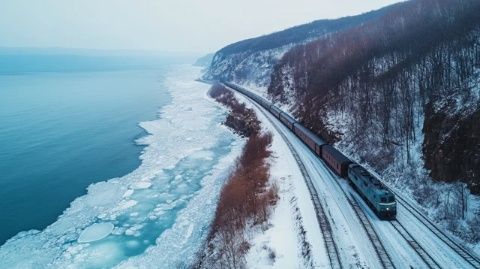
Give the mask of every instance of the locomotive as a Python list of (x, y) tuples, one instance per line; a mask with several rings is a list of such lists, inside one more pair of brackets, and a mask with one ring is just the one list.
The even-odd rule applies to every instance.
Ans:
[(270, 112), (298, 137), (318, 156), (324, 161), (333, 172), (339, 176), (348, 180), (350, 184), (381, 220), (392, 220), (396, 218), (396, 202), (394, 194), (377, 178), (360, 165), (348, 158), (332, 146), (284, 112), (276, 106), (265, 99), (237, 85), (227, 82), (222, 82), (227, 86), (239, 92), (255, 101)]

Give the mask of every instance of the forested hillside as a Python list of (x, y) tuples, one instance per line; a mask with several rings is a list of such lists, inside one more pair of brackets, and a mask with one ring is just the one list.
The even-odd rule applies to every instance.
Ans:
[(208, 79), (233, 81), (240, 83), (252, 83), (263, 86), (268, 86), (273, 67), (284, 54), (296, 45), (306, 43), (326, 35), (352, 27), (382, 15), (395, 6), (391, 6), (386, 8), (355, 16), (331, 20), (320, 20), (256, 38), (241, 41), (227, 46), (217, 52), (214, 57), (210, 68), (203, 78)]
[(269, 90), (275, 100), (289, 103), (295, 115), (302, 121), (332, 142), (339, 141), (343, 145), (357, 148), (354, 152), (381, 171), (392, 167), (395, 162), (401, 173), (425, 160), (425, 167), (434, 179), (449, 181), (463, 181), (468, 183), (473, 191), (479, 193), (480, 168), (479, 87), (480, 47), (480, 1), (468, 0), (424, 0), (407, 2), (382, 16), (362, 25), (295, 48), (288, 52), (275, 68)]
[[(307, 30), (308, 24), (270, 35), (233, 44), (217, 52), (207, 75), (213, 79), (233, 81), (247, 86), (263, 87), (273, 101), (290, 112), (298, 119), (354, 159), (374, 169), (384, 179), (399, 188), (404, 189), (437, 220), (465, 239), (476, 242), (480, 240), (480, 203), (477, 196), (469, 196), (468, 192), (480, 195), (480, 0), (411, 0), (359, 16), (346, 18), (347, 23), (336, 24), (344, 19), (333, 21), (319, 21), (313, 24), (322, 29), (316, 32)], [(304, 39), (289, 34), (302, 28)], [(327, 23), (333, 23), (336, 27), (323, 28)]]

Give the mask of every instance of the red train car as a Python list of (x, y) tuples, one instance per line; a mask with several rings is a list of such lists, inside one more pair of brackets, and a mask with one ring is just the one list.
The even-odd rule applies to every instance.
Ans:
[(325, 142), (308, 129), (303, 126), (303, 125), (299, 124), (295, 124), (294, 127), (294, 132), (310, 149), (318, 154), (322, 151), (321, 150), (322, 146), (326, 144)]
[(283, 112), (280, 115), (280, 119), (283, 123), (285, 125), (291, 130), (293, 131), (294, 125), (297, 122), (294, 119), (287, 114)]
[(270, 111), (276, 118), (280, 118), (280, 113), (282, 113), (282, 112), (279, 108), (274, 105), (271, 105), (270, 110)]
[(322, 148), (321, 155), (322, 159), (332, 168), (335, 173), (342, 177), (347, 177), (348, 169), (348, 165), (353, 162), (349, 159), (340, 152), (333, 147), (329, 145), (324, 145)]

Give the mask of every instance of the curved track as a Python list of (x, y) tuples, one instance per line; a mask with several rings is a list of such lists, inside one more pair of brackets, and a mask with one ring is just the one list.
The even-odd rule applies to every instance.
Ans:
[[(317, 220), (319, 224), (325, 240), (325, 244), (332, 268), (342, 268), (342, 264), (337, 245), (332, 234), (332, 229), (326, 215), (310, 176), (297, 151), (285, 134), (272, 120), (269, 111), (265, 112), (265, 108), (261, 107), (252, 99), (240, 93), (246, 98), (264, 114), (284, 140), (292, 153), (300, 169), (312, 198), (315, 210), (317, 214)], [(480, 268), (480, 258), (471, 253), (438, 228), (435, 224), (421, 213), (418, 209), (413, 206), (400, 195), (394, 191), (397, 198), (397, 202), (426, 228), (430, 231), (440, 240), (448, 246), (455, 253), (474, 268)], [(341, 186), (338, 176), (329, 171), (332, 177), (341, 189), (358, 218), (370, 240), (381, 264), (385, 268), (396, 268), (382, 243), (370, 220), (357, 202), (358, 197), (355, 197)], [(413, 250), (429, 268), (443, 268), (439, 264), (427, 251), (414, 237), (400, 221), (396, 220), (390, 222), (395, 231), (410, 245)]]
[(378, 235), (373, 227), (373, 226), (363, 211), (353, 197), (348, 198), (351, 205), (361, 222), (363, 227), (368, 235), (373, 245), (378, 256), (380, 261), (384, 268), (395, 268), (395, 267), (390, 257)]
[(359, 205), (355, 198), (347, 194), (343, 187), (342, 187), (338, 181), (338, 177), (330, 171), (329, 172), (342, 191), (350, 205), (354, 210), (363, 227), (369, 238), (381, 263), (384, 268), (396, 268), (392, 261), (392, 260), (379, 237), (372, 224)]
[(441, 267), (425, 250), (411, 235), (404, 227), (401, 223), (396, 220), (392, 221), (391, 222), (392, 225), (397, 231), (408, 243), (422, 259), (429, 267), (429, 268), (436, 269), (440, 269)]
[(249, 99), (266, 117), (269, 120), (285, 142), (292, 153), (299, 168), (304, 178), (308, 189), (310, 193), (316, 214), (317, 220), (321, 229), (324, 239), (330, 264), (332, 268), (343, 268), (338, 252), (338, 248), (333, 236), (332, 230), (324, 209), (321, 203), (317, 192), (312, 184), (312, 180), (297, 152), (293, 146), (285, 136), (283, 132), (272, 121), (265, 113), (264, 109), (257, 104), (247, 96), (243, 96)]
[(430, 231), (437, 236), (438, 240), (439, 239), (452, 249), (455, 252), (466, 261), (475, 268), (480, 269), (480, 259), (473, 254), (468, 251), (463, 247), (461, 246), (442, 231), (430, 220), (426, 217), (417, 209), (405, 200), (402, 196), (395, 192), (394, 192), (397, 199), (397, 203), (401, 204), (409, 213), (417, 219)]

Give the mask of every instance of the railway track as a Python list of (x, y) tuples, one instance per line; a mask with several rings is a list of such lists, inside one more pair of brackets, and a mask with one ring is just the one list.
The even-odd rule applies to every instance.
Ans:
[(384, 268), (396, 268), (392, 261), (390, 256), (386, 250), (383, 244), (369, 219), (365, 214), (365, 213), (360, 207), (356, 199), (345, 191), (338, 180), (338, 176), (334, 175), (332, 171), (328, 170), (328, 171), (336, 183), (347, 199), (348, 202), (353, 209), (355, 213), (371, 242), (378, 257), (380, 262)]
[[(298, 153), (283, 132), (276, 125), (258, 104), (247, 96), (246, 96), (241, 93), (247, 99), (251, 100), (252, 104), (258, 108), (267, 118), (282, 137), (291, 151), (306, 181), (307, 186), (311, 195), (315, 210), (317, 214), (317, 219), (319, 223), (325, 239), (325, 243), (332, 268), (343, 268), (338, 254), (338, 249), (334, 240), (333, 240), (331, 228), (326, 217), (325, 212), (321, 204), (317, 193), (303, 163), (300, 158)], [(336, 179), (335, 181), (347, 198), (347, 200), (354, 209), (355, 213), (359, 219), (371, 242), (383, 268), (394, 269), (395, 267), (372, 225), (356, 201), (348, 196)], [(331, 171), (327, 171), (335, 178)]]
[[(395, 229), (406, 241), (425, 263), (429, 268), (436, 269), (441, 269), (441, 267), (425, 250), (411, 235), (404, 227), (401, 223), (396, 220), (390, 221), (390, 222)], [(354, 209), (357, 215), (361, 220), (362, 224), (369, 220), (364, 221), (363, 218), (366, 218), (364, 211), (360, 208), (357, 202), (353, 196), (351, 199), (348, 199), (351, 205)], [(376, 250), (380, 250), (381, 252), (377, 252), (378, 256), (383, 256), (382, 249), (385, 250), (383, 246), (378, 248), (374, 246)], [(374, 240), (379, 240), (377, 235), (370, 222), (370, 227), (377, 238)], [(345, 191), (340, 184), (337, 179), (336, 181), (340, 188), (341, 188), (345, 195), (347, 195)], [(335, 178), (338, 178), (331, 171), (327, 171)], [(385, 267), (392, 268), (388, 266), (391, 266), (382, 262)], [(370, 233), (368, 230), (367, 232), (370, 238)], [(364, 228), (367, 229), (367, 226), (364, 225)], [(371, 242), (374, 243), (374, 241)]]
[[(347, 195), (341, 186), (339, 186), (346, 196), (349, 203), (354, 210), (369, 238), (383, 267), (386, 268), (396, 268), (393, 263), (381, 240), (379, 238), (369, 219), (367, 217), (364, 212), (360, 207), (357, 202), (353, 197)], [(336, 179), (335, 181), (340, 185)]]
[[(348, 202), (354, 210), (372, 244), (375, 251), (383, 268), (390, 269), (396, 268), (393, 263), (391, 259), (373, 227), (373, 226), (367, 217), (354, 198), (349, 196), (342, 187), (336, 178), (338, 177), (333, 174), (329, 169), (328, 171), (335, 180), (334, 180), (342, 191), (346, 197)], [(277, 130), (281, 135), (286, 142), (289, 147), (294, 153), (295, 159), (300, 158), (298, 154), (281, 130), (272, 123)], [(315, 190), (313, 185), (310, 178), (307, 184), (308, 188)], [(300, 159), (301, 166), (305, 169), (303, 164)], [(319, 198), (315, 191), (315, 195)]]
[(324, 209), (320, 201), (318, 194), (313, 185), (312, 180), (300, 158), (298, 153), (282, 131), (276, 125), (269, 117), (265, 112), (255, 101), (250, 99), (249, 97), (242, 94), (243, 96), (251, 101), (253, 105), (257, 107), (265, 116), (270, 122), (281, 136), (286, 143), (292, 154), (304, 178), (312, 200), (316, 214), (317, 221), (319, 224), (324, 240), (327, 253), (331, 267), (335, 269), (339, 269), (343, 268), (339, 254), (337, 245), (334, 239), (333, 234), (330, 223), (328, 219)]
[[(328, 171), (332, 176), (335, 180), (346, 197), (349, 203), (354, 210), (363, 227), (366, 232), (383, 267), (387, 269), (392, 269), (396, 268), (382, 243), (368, 218), (353, 197), (349, 197), (343, 189), (338, 181), (331, 171)], [(301, 170), (306, 170), (298, 155), (298, 154), (281, 130), (275, 126), (275, 124), (269, 119), (285, 141), (292, 152), (295, 158), (298, 159), (299, 166), (302, 166)], [(307, 181), (307, 185), (309, 189), (315, 189), (313, 185), (309, 176), (308, 175), (309, 180)], [(318, 201), (318, 195), (315, 190), (315, 195)], [(259, 106), (255, 104), (257, 107)]]
[[(324, 211), (310, 177), (307, 172), (304, 165), (297, 152), (281, 130), (272, 121), (266, 114), (264, 110), (252, 99), (244, 95), (248, 99), (262, 112), (277, 130), (284, 140), (294, 156), (297, 163), (298, 164), (305, 179), (317, 213), (317, 218), (325, 238), (325, 243), (332, 267), (336, 264), (335, 260), (337, 260), (340, 267), (342, 266), (338, 257), (338, 252), (336, 244), (333, 240), (330, 224), (326, 218)], [(475, 268), (480, 269), (480, 258), (460, 245), (439, 228), (429, 219), (422, 214), (418, 209), (413, 206), (400, 195), (392, 189), (397, 198), (397, 202), (403, 206), (408, 211), (443, 242), (467, 262)], [(369, 238), (384, 268), (395, 268), (395, 267), (378, 236), (372, 224), (358, 204), (357, 200), (353, 197), (348, 195), (339, 182), (337, 176), (333, 174), (330, 170), (326, 170), (331, 174), (342, 191), (346, 195), (347, 199), (361, 223)], [(395, 220), (390, 223), (430, 268), (442, 268), (430, 255), (413, 237), (405, 228), (401, 223)]]
[(452, 249), (452, 251), (459, 255), (461, 257), (474, 268), (480, 269), (480, 257), (473, 253), (469, 250), (462, 246), (443, 231), (431, 220), (427, 217), (418, 209), (409, 202), (397, 191), (391, 187), (389, 183), (382, 180), (380, 176), (373, 172), (395, 195), (397, 203), (403, 206), (408, 212), (418, 220), (430, 231), (439, 239)]
[[(388, 186), (390, 190), (394, 193), (396, 198), (397, 204), (402, 205), (402, 207), (418, 220), (430, 231), (439, 239), (452, 249), (452, 251), (461, 257), (474, 268), (480, 269), (480, 257), (474, 254), (470, 251), (466, 249), (454, 240), (437, 226), (434, 222), (427, 217), (418, 209), (409, 202), (399, 193), (386, 182), (382, 180), (383, 183)], [(377, 177), (381, 179), (381, 177), (377, 175)]]
[(418, 243), (404, 227), (401, 223), (396, 220), (390, 222), (392, 225), (397, 231), (407, 242), (422, 259), (429, 268), (436, 269), (441, 269), (441, 266), (427, 253), (423, 247), (418, 244)]
[(455, 252), (466, 261), (475, 268), (480, 269), (480, 260), (478, 257), (471, 253), (448, 236), (435, 225), (431, 220), (426, 217), (417, 209), (409, 203), (397, 193), (394, 192), (397, 199), (397, 203), (399, 203), (417, 219), (429, 230), (439, 238), (443, 242), (451, 248)]

